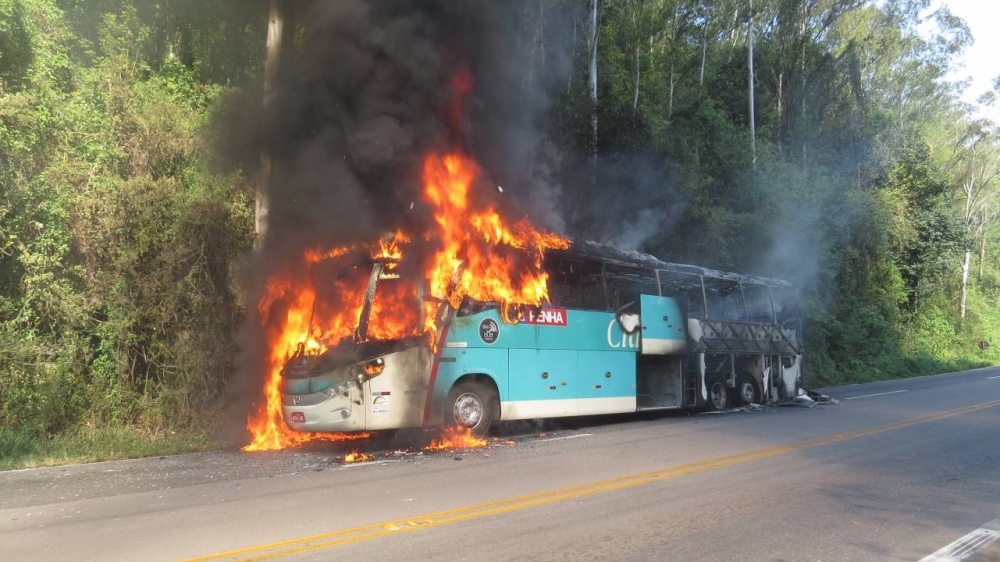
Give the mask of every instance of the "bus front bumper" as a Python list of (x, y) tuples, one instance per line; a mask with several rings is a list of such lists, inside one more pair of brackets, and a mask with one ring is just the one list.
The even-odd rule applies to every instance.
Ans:
[(298, 431), (319, 432), (348, 432), (365, 430), (364, 412), (361, 406), (355, 403), (355, 395), (360, 393), (350, 391), (332, 397), (322, 392), (300, 395), (282, 395), (284, 420), (290, 428)]

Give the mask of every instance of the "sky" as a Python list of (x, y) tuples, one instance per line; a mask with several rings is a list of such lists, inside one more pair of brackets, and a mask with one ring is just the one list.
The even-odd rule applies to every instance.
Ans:
[[(953, 14), (964, 19), (969, 27), (974, 39), (973, 45), (966, 50), (962, 57), (964, 67), (957, 70), (949, 78), (956, 81), (971, 78), (971, 83), (963, 96), (963, 100), (975, 106), (977, 98), (992, 88), (992, 82), (1000, 73), (1000, 29), (996, 28), (1000, 20), (1000, 0), (940, 0), (934, 5), (947, 5)], [(992, 118), (994, 122), (1000, 123), (1000, 101), (994, 107), (981, 110), (983, 115)]]

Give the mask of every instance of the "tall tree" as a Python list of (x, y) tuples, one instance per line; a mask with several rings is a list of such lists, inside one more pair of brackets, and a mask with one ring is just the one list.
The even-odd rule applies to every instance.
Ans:
[[(1000, 148), (995, 137), (989, 129), (970, 124), (969, 127), (974, 129), (961, 148), (956, 171), (963, 203), (961, 213), (962, 224), (965, 228), (964, 250), (961, 263), (961, 289), (959, 309), (962, 320), (966, 315), (968, 291), (972, 251), (977, 241), (985, 236), (985, 232), (989, 225), (987, 221), (995, 215), (990, 211), (998, 195), (997, 182), (1000, 177)], [(985, 254), (984, 246), (980, 253)]]
[(756, 139), (755, 108), (754, 92), (755, 88), (754, 65), (754, 11), (753, 0), (749, 0), (749, 7), (747, 31), (748, 37), (748, 71), (749, 77), (748, 84), (749, 106), (749, 121), (751, 144), (752, 160), (755, 167), (757, 158)]
[(589, 11), (590, 29), (588, 44), (589, 50), (589, 64), (588, 81), (591, 105), (591, 157), (596, 161), (598, 149), (598, 47), (600, 32), (603, 0), (589, 0), (590, 12)]
[(261, 171), (255, 194), (255, 230), (259, 244), (267, 234), (269, 205), (268, 194), (268, 185), (271, 179), (273, 162), (270, 145), (274, 130), (274, 104), (278, 94), (278, 76), (285, 17), (283, 0), (270, 0), (270, 5), (266, 43), (266, 55), (264, 77), (263, 108), (265, 139), (261, 155)]

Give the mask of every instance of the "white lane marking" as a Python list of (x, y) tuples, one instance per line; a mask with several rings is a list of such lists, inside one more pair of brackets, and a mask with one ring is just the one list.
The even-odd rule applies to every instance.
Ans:
[(989, 377), (988, 376), (987, 380), (991, 380), (1000, 378), (1000, 375), (995, 376)]
[(1000, 519), (995, 519), (982, 527), (971, 532), (921, 560), (920, 562), (958, 562), (968, 558), (977, 551), (991, 544), (1000, 540)]
[(547, 438), (538, 439), (534, 442), (543, 442), (564, 440), (577, 438), (584, 437), (592, 436), (594, 434), (585, 433), (581, 434), (578, 434), (567, 436)]
[(845, 400), (850, 400), (864, 398), (880, 396), (888, 395), (907, 392), (909, 390), (899, 390), (895, 391), (879, 393), (857, 396), (845, 398)]

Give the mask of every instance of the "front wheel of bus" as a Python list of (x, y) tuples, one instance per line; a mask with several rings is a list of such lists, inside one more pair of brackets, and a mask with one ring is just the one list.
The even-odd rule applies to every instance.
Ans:
[(494, 397), (493, 393), (481, 385), (470, 382), (464, 382), (454, 387), (449, 395), (450, 417), (447, 421), (459, 428), (469, 428), (476, 437), (483, 437), (490, 427), (494, 410)]

